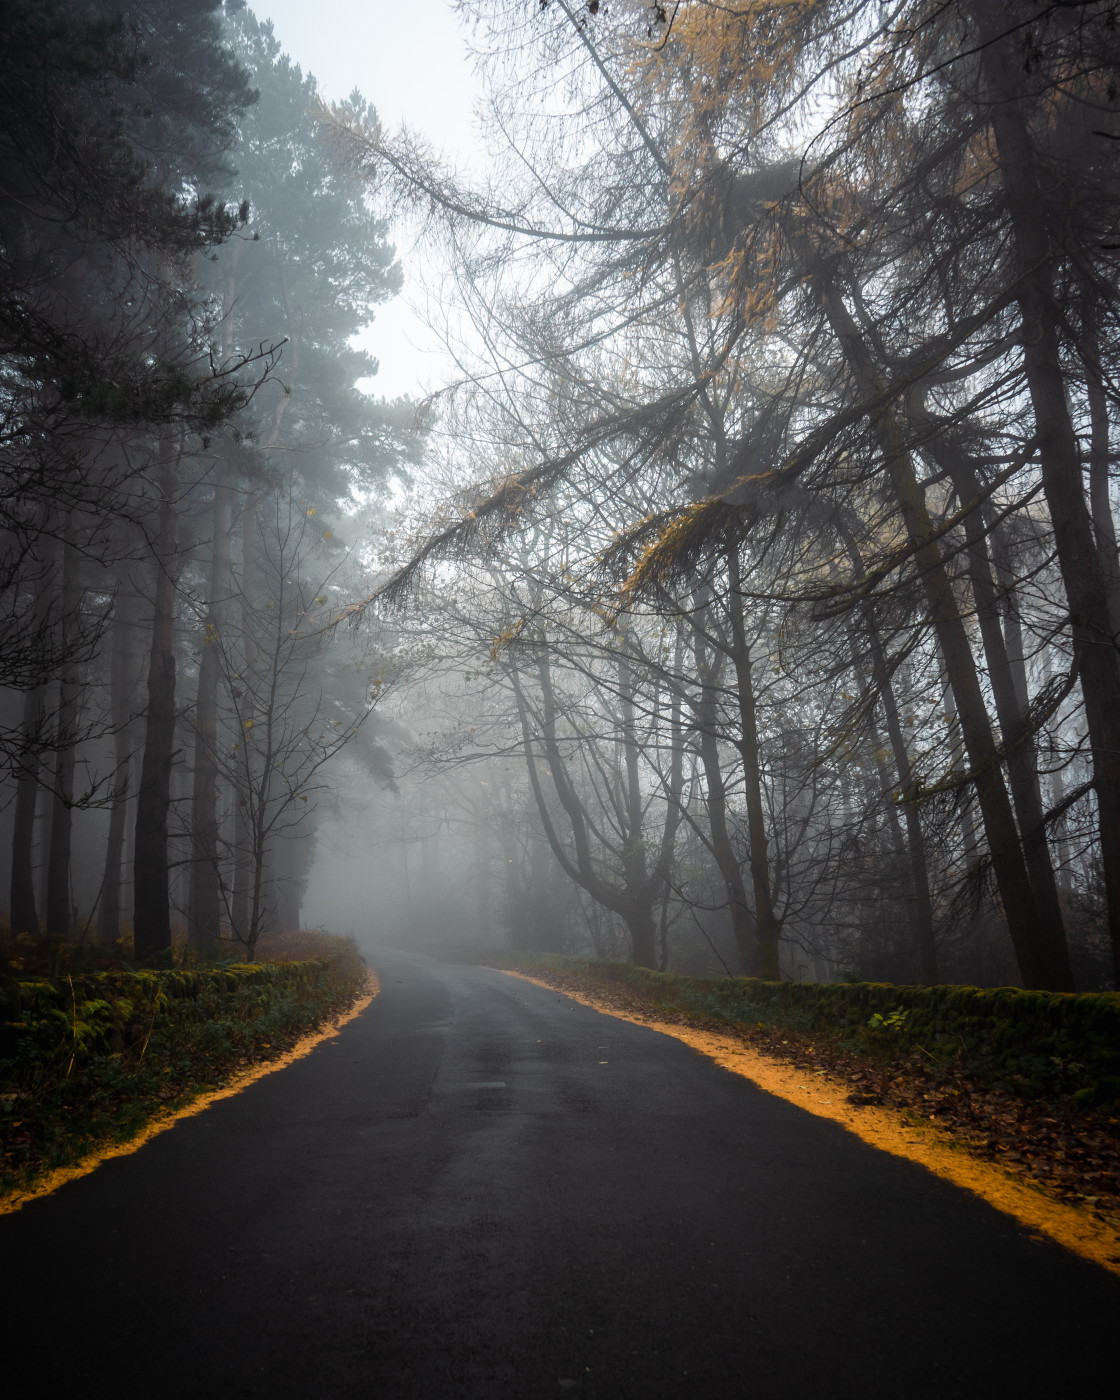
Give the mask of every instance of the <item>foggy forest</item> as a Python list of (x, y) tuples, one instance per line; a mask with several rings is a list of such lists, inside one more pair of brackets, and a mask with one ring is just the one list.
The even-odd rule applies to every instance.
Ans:
[[(261, 13), (235, 0), (4, 0), (0, 139), (0, 472), (0, 821), (11, 937), (118, 949), (139, 965), (257, 955), (263, 940), (313, 926), (416, 950), (541, 949), (697, 975), (1104, 991), (1120, 984), (1120, 569), (1115, 512), (1120, 381), (1118, 14), (1111, 3), (701, 0), (463, 0), (455, 7), (474, 54), (485, 161), (461, 169), (417, 128), (381, 124), (376, 90), (331, 102)], [(360, 334), (409, 286), (422, 287), (449, 371), (429, 393), (386, 398)]]

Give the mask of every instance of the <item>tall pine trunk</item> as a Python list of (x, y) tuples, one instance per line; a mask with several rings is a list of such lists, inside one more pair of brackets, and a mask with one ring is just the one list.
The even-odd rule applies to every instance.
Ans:
[(106, 943), (115, 942), (121, 935), (121, 892), (124, 864), (124, 852), (132, 762), (131, 757), (133, 742), (132, 689), (136, 678), (135, 631), (137, 624), (135, 598), (123, 583), (118, 590), (114, 612), (114, 627), (111, 684), (112, 719), (114, 734), (114, 762), (113, 797), (107, 838), (99, 920), (99, 938)]
[[(40, 908), (45, 912), (45, 900), (37, 902), (34, 876), (35, 826), (41, 788), (42, 754), (46, 740), (46, 711), (48, 688), (45, 683), (25, 692), (20, 730), (21, 752), (17, 772), (16, 798), (13, 815), (10, 915), (13, 932), (40, 934)], [(56, 548), (53, 539), (45, 535), (41, 545), (42, 573), (35, 579), (39, 592), (34, 611), (34, 630), (42, 646), (48, 646), (48, 617), (52, 604), (53, 575), (56, 564)], [(42, 872), (44, 897), (46, 869)]]
[(215, 489), (208, 607), (204, 627), (195, 714), (194, 768), (191, 814), (191, 857), (188, 908), (188, 935), (191, 942), (198, 945), (217, 944), (220, 934), (221, 910), (220, 830), (217, 786), (218, 696), (229, 587), (231, 500), (229, 487), (219, 484)]
[[(251, 754), (243, 732), (238, 736), (243, 780), (234, 796), (234, 863), (231, 914), (234, 936), (244, 943), (251, 938), (254, 902), (256, 831), (252, 807)], [(259, 588), (259, 570), (256, 545), (256, 498), (250, 494), (245, 501), (241, 525), (242, 571), (240, 590), (240, 614), (242, 663), (247, 677), (253, 678), (257, 664), (258, 648), (255, 633), (255, 604)], [(244, 688), (246, 696), (252, 696), (255, 688), (252, 679)], [(242, 718), (251, 720), (255, 717), (247, 712)]]
[(138, 960), (147, 960), (164, 952), (171, 944), (168, 839), (170, 792), (175, 722), (175, 667), (173, 629), (176, 582), (174, 573), (177, 541), (175, 502), (177, 480), (170, 468), (161, 475), (159, 517), (151, 643), (148, 665), (146, 731), (136, 810), (134, 873), (134, 926), (135, 954)]
[(26, 692), (24, 697), (21, 733), (24, 750), (20, 759), (13, 819), (10, 912), (12, 932), (38, 935), (40, 930), (33, 875), (34, 827), (39, 789), (40, 749), (45, 708), (45, 687), (38, 687)]
[(56, 734), (56, 756), (53, 780), (47, 878), (46, 933), (49, 938), (65, 939), (70, 933), (73, 915), (71, 887), (71, 859), (73, 812), (72, 806), (80, 693), (79, 669), (74, 654), (79, 645), (81, 599), (78, 556), (75, 537), (76, 521), (71, 510), (66, 523), (62, 568), (61, 606), (66, 655), (60, 672)]

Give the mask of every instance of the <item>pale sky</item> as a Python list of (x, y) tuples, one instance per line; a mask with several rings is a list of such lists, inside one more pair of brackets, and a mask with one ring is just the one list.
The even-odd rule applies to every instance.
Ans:
[[(345, 98), (356, 86), (375, 106), (384, 125), (392, 129), (404, 121), (444, 153), (452, 163), (463, 165), (479, 160), (479, 144), (475, 139), (472, 102), (479, 90), (467, 44), (468, 35), (447, 0), (254, 0), (249, 5), (260, 18), (272, 18), (277, 39), (291, 58), (316, 77), (321, 92), (328, 100)], [(451, 371), (430, 333), (409, 309), (410, 292), (419, 299), (423, 268), (414, 260), (405, 230), (396, 228), (390, 233), (404, 268), (405, 290), (401, 297), (378, 312), (376, 322), (360, 344), (382, 362), (372, 391), (390, 398), (408, 392), (415, 396), (437, 386)]]

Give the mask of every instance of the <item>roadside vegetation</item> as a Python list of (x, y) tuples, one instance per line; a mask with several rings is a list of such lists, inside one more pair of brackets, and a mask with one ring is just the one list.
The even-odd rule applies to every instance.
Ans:
[(149, 1124), (232, 1082), (254, 1067), (282, 1057), (302, 1038), (347, 1010), (367, 986), (368, 972), (352, 941), (318, 932), (276, 936), (262, 945), (263, 960), (249, 965), (228, 960), (207, 964), (186, 945), (177, 945), (167, 967), (139, 970), (101, 947), (49, 946), (19, 935), (0, 941), (0, 1181), (0, 1203), (34, 1188), (48, 1173), (133, 1138)]

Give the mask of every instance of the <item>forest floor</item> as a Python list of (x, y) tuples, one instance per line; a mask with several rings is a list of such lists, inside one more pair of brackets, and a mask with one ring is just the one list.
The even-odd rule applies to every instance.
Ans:
[(518, 970), (603, 1011), (641, 1021), (675, 1023), (731, 1047), (740, 1046), (807, 1076), (822, 1076), (844, 1094), (847, 1105), (878, 1106), (897, 1112), (903, 1124), (933, 1130), (942, 1141), (976, 1159), (1001, 1167), (1008, 1176), (1086, 1214), (1107, 1230), (1120, 1232), (1120, 1119), (1105, 1111), (1084, 1109), (1071, 1100), (1024, 1097), (1009, 1090), (978, 1085), (951, 1064), (926, 1063), (918, 1052), (892, 1057), (887, 1052), (873, 1055), (797, 1030), (732, 1023), (680, 1013), (588, 976), (511, 960), (506, 970)]

